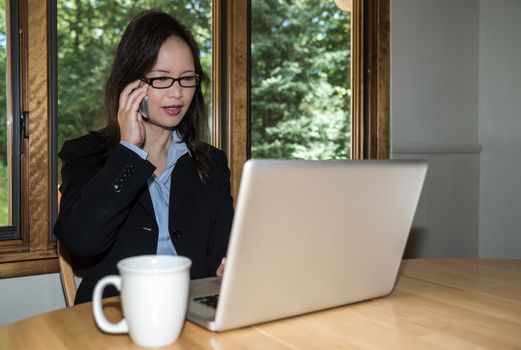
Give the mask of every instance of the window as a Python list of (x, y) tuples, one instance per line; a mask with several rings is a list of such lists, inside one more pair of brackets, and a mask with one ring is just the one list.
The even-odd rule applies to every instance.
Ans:
[(20, 239), (20, 187), (19, 183), (20, 165), (20, 125), (18, 117), (20, 113), (19, 102), (19, 66), (18, 62), (19, 48), (18, 36), (13, 35), (13, 28), (18, 27), (18, 5), (10, 6), (4, 1), (0, 1), (0, 103), (0, 241)]
[[(227, 152), (232, 173), (232, 195), (236, 196), (243, 164), (255, 147), (249, 140), (253, 122), (249, 117), (255, 108), (253, 99), (257, 85), (251, 63), (250, 44), (255, 45), (249, 22), (257, 1), (176, 1), (158, 0), (136, 1), (54, 0), (44, 1), (0, 1), (0, 68), (5, 83), (0, 83), (0, 164), (0, 216), (5, 220), (0, 223), (0, 278), (54, 272), (58, 271), (56, 247), (51, 231), (57, 209), (56, 203), (58, 178), (57, 150), (64, 140), (101, 125), (99, 105), (85, 102), (85, 90), (92, 89), (92, 100), (99, 100), (108, 63), (104, 55), (115, 44), (117, 28), (127, 21), (123, 16), (129, 16), (146, 2), (146, 7), (171, 7), (191, 17), (203, 54), (205, 67), (211, 67), (212, 85), (208, 92), (211, 103), (212, 143)], [(351, 118), (345, 136), (350, 134), (350, 153), (354, 159), (388, 157), (389, 73), (389, 0), (352, 0), (352, 14), (337, 13), (338, 19), (351, 16), (351, 79), (331, 86), (340, 86), (339, 93), (350, 107), (341, 110)], [(72, 116), (85, 107), (93, 117), (84, 119), (85, 113)], [(125, 4), (126, 14), (110, 6)], [(113, 33), (107, 37), (102, 40), (100, 31)], [(92, 59), (103, 56), (95, 65)], [(22, 115), (27, 124), (22, 128)], [(311, 0), (297, 3), (312, 4)], [(348, 43), (347, 28), (343, 27)], [(349, 70), (349, 62), (342, 69)], [(110, 23), (101, 22), (110, 17)]]
[(250, 154), (252, 158), (345, 159), (350, 157), (351, 39), (351, 12), (340, 9), (332, 0), (306, 0), (297, 2), (253, 0), (251, 10), (250, 59)]
[[(1, 78), (0, 85), (0, 226), (4, 227), (11, 223), (11, 219), (9, 214), (10, 210), (9, 179), (8, 173), (9, 166), (8, 161), (11, 157), (8, 157), (8, 135), (7, 110), (6, 102), (7, 100), (7, 91), (6, 87), (7, 75), (7, 33), (6, 27), (7, 25), (6, 6), (5, 2), (0, 2), (0, 74)], [(12, 137), (9, 134), (9, 139)]]
[[(264, 1), (250, 0), (249, 5), (244, 2), (232, 2), (227, 9), (227, 102), (226, 117), (222, 124), (225, 132), (220, 145), (227, 151), (231, 167), (232, 194), (236, 199), (243, 163), (251, 156), (274, 156), (300, 158), (343, 158), (346, 153), (353, 159), (386, 159), (389, 155), (389, 0), (342, 0), (330, 1), (308, 0), (295, 2), (288, 6), (286, 1), (274, 0)], [(281, 39), (294, 48), (296, 54), (306, 57), (306, 45), (296, 46), (290, 40), (305, 42), (313, 37), (339, 43), (334, 37), (325, 39), (323, 35), (345, 35), (345, 43), (328, 51), (329, 59), (345, 60), (345, 66), (328, 68), (322, 61), (316, 64), (327, 68), (313, 72), (314, 66), (306, 66), (307, 70), (302, 69), (295, 57), (277, 57), (278, 53), (289, 49), (280, 43), (272, 42), (273, 56), (257, 62), (257, 54), (264, 52), (270, 53), (271, 48), (265, 47), (261, 36), (274, 29), (276, 34), (285, 33), (293, 37)], [(333, 127), (322, 124), (328, 131), (317, 148), (325, 151), (315, 155), (309, 145), (316, 141), (310, 133), (320, 129), (315, 126), (310, 127), (312, 118), (322, 106), (306, 104), (310, 100), (325, 93), (331, 95), (338, 93), (342, 98), (328, 107), (328, 118), (338, 118), (341, 122)], [(304, 76), (315, 73), (321, 78), (317, 84), (324, 84), (321, 90), (308, 94), (304, 87), (294, 86), (302, 83), (301, 78), (295, 72)], [(293, 87), (301, 94), (294, 99), (292, 118), (284, 118), (288, 111), (279, 91)], [(307, 28), (293, 29), (301, 19), (294, 16), (302, 16), (312, 23), (328, 20), (331, 27), (314, 28), (317, 32), (307, 32)], [(295, 126), (308, 128), (308, 143), (303, 146), (298, 144), (300, 135)], [(275, 112), (283, 116), (279, 125), (264, 125), (262, 118), (270, 118)], [(329, 72), (338, 70), (351, 77), (349, 82)], [(264, 72), (263, 62), (271, 63), (270, 59), (278, 63), (278, 67), (271, 67)], [(341, 12), (334, 8), (333, 2), (346, 9), (351, 9), (351, 13)], [(302, 118), (301, 107), (307, 108), (308, 117)], [(305, 80), (313, 89), (313, 80)], [(281, 145), (281, 140), (290, 140), (285, 145)], [(277, 106), (271, 104), (270, 99), (275, 99)], [(307, 56), (307, 64), (314, 60)], [(260, 31), (261, 24), (267, 27)], [(312, 48), (320, 51), (320, 46)], [(271, 92), (270, 87), (277, 88)]]

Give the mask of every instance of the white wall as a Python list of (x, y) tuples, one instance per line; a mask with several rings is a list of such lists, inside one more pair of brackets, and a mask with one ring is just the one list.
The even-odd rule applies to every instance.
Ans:
[(392, 139), (393, 145), (410, 144), (477, 144), (478, 138), (477, 102), (478, 98), (478, 40), (479, 16), (477, 0), (391, 0), (391, 89)]
[(481, 159), (480, 207), (479, 212), (480, 241), (479, 252), (481, 257), (521, 258), (521, 0), (481, 0), (480, 4), (479, 53), (479, 140), (483, 148)]
[(51, 274), (4, 279), (0, 279), (0, 327), (13, 322), (41, 313), (54, 310), (65, 307), (65, 301), (61, 285), (59, 274), (55, 273)]
[(479, 5), (478, 0), (391, 0), (391, 134), (393, 158), (426, 158), (429, 163), (428, 173), (406, 252), (406, 257), (477, 257), (479, 240), (478, 228), (479, 198), (479, 161), (481, 148), (478, 142), (478, 99)]
[(391, 132), (393, 157), (420, 157), (428, 159), (430, 167), (407, 252), (410, 257), (458, 257), (477, 256), (485, 258), (521, 258), (521, 163), (519, 155), (521, 150), (521, 0), (391, 0)]

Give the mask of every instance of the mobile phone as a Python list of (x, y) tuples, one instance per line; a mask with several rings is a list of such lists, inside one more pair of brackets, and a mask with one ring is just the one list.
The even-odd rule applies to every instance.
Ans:
[(140, 103), (138, 111), (139, 111), (143, 118), (149, 118), (149, 113), (148, 100), (148, 96), (145, 96)]

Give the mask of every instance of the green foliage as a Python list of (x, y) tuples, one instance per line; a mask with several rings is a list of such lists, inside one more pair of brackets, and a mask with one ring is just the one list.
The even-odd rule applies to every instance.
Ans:
[[(7, 51), (6, 44), (6, 6), (5, 1), (0, 1), (0, 162), (6, 165), (7, 159), (7, 120), (6, 97), (6, 82), (7, 78), (6, 71), (6, 55)], [(2, 182), (0, 186), (4, 186)]]
[(2, 162), (0, 162), (0, 227), (8, 225), (8, 169), (6, 165)]
[(251, 78), (251, 157), (268, 158), (339, 159), (348, 157), (350, 150), (350, 116), (349, 112), (350, 100), (350, 15), (339, 10), (333, 1), (321, 0), (291, 1), (287, 0), (252, 0)]
[(6, 226), (8, 223), (8, 185), (9, 185), (7, 173), (8, 173), (7, 162), (7, 121), (6, 98), (6, 51), (6, 6), (5, 1), (0, 1), (0, 226)]

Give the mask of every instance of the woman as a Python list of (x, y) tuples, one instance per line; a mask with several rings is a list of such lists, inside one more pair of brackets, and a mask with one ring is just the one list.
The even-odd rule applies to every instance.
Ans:
[[(202, 141), (205, 134), (207, 118), (200, 82), (207, 81), (199, 60), (199, 50), (190, 32), (174, 18), (160, 11), (147, 11), (136, 16), (127, 27), (119, 44), (105, 91), (105, 106), (108, 122), (104, 129), (64, 143), (59, 155), (63, 161), (60, 211), (53, 232), (73, 255), (91, 257), (92, 262), (78, 290), (75, 303), (90, 301), (93, 289), (99, 279), (110, 274), (117, 274), (116, 262), (126, 257), (145, 254), (176, 254), (189, 257), (192, 261), (191, 278), (198, 278), (222, 274), (222, 262), (226, 252), (233, 214), (232, 200), (230, 193), (229, 171), (225, 154)], [(148, 100), (148, 110), (139, 109), (143, 99)], [(105, 296), (117, 294), (114, 289)]]

